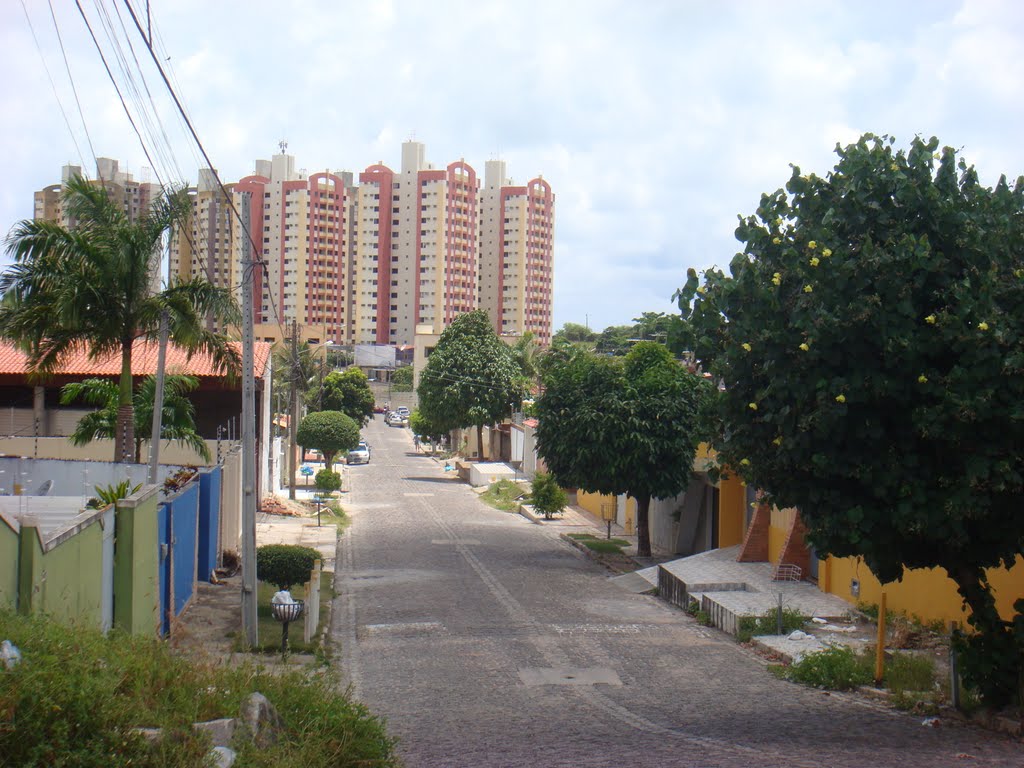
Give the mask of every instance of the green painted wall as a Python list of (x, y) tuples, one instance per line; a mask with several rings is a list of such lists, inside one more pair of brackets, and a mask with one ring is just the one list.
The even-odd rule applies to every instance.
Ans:
[(156, 635), (159, 621), (157, 517), (159, 499), (156, 486), (118, 502), (115, 522), (116, 542), (114, 565), (114, 627), (131, 634)]
[(102, 531), (98, 518), (44, 554), (36, 527), (24, 525), (21, 530), (20, 598), (19, 609), (22, 613), (47, 614), (58, 620), (74, 620), (89, 626), (101, 627), (101, 592)]
[(19, 535), (0, 517), (0, 607), (16, 609), (18, 590), (18, 559)]

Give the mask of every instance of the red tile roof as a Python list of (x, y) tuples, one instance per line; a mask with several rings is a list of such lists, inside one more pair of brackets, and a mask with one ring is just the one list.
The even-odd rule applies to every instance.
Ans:
[[(81, 350), (71, 354), (59, 368), (52, 373), (56, 375), (75, 376), (120, 376), (120, 354), (114, 354), (91, 360), (84, 346)], [(189, 359), (185, 351), (170, 343), (167, 349), (166, 370), (171, 373), (182, 373), (199, 377), (222, 378), (224, 374), (216, 370), (209, 355), (199, 352)], [(158, 343), (138, 339), (133, 346), (132, 372), (134, 376), (144, 376), (157, 372)], [(0, 375), (16, 375), (28, 373), (25, 353), (9, 342), (0, 341)], [(254, 370), (257, 378), (263, 376), (271, 354), (271, 343), (257, 341), (254, 346)], [(241, 354), (241, 342), (232, 343)]]

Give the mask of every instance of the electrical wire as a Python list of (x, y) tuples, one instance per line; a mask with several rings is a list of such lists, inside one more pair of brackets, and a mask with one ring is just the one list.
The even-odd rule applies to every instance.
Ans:
[(97, 158), (82, 108), (81, 103), (68, 60), (62, 37), (52, 4), (52, 0), (48, 0), (49, 9), (69, 80), (89, 147), (94, 163), (98, 166)]

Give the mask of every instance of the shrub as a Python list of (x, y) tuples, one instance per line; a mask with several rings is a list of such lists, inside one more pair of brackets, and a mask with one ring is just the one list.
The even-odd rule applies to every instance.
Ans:
[[(756, 635), (775, 635), (780, 634), (778, 627), (778, 609), (770, 609), (759, 617), (741, 617), (736, 638), (741, 642), (746, 642)], [(783, 608), (782, 615), (782, 629), (781, 634), (788, 634), (793, 631), (801, 628), (807, 623), (807, 617), (792, 609)]]
[(531, 502), (536, 511), (544, 513), (546, 519), (551, 519), (553, 514), (561, 514), (568, 502), (567, 495), (551, 474), (540, 472), (535, 477), (532, 482)]
[(305, 583), (309, 578), (315, 561), (321, 558), (320, 553), (312, 548), (295, 545), (274, 544), (258, 547), (257, 552), (257, 579), (276, 585), (283, 590), (289, 589), (292, 585)]
[(328, 469), (319, 470), (314, 478), (316, 488), (320, 491), (328, 494), (338, 490), (341, 486), (341, 474)]
[(791, 680), (816, 687), (832, 690), (848, 690), (871, 682), (872, 676), (869, 666), (870, 659), (859, 659), (851, 648), (844, 646), (833, 646), (822, 651), (806, 655), (790, 667), (788, 675)]

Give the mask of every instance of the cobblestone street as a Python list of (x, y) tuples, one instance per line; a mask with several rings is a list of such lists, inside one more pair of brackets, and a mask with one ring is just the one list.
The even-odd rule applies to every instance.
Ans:
[(821, 692), (775, 679), (757, 658), (725, 636), (703, 627), (653, 597), (630, 594), (608, 582), (608, 573), (558, 538), (555, 530), (485, 506), (471, 489), (424, 455), (414, 453), (409, 430), (385, 427), (378, 416), (364, 432), (373, 450), (371, 464), (349, 468), (343, 503), (353, 522), (339, 543), (332, 633), (343, 681), (353, 685), (356, 696), (385, 718), (409, 768), (432, 766), (786, 766), (1024, 766), (1024, 746), (1008, 737), (959, 724), (922, 728), (922, 718), (893, 712), (854, 696)]

